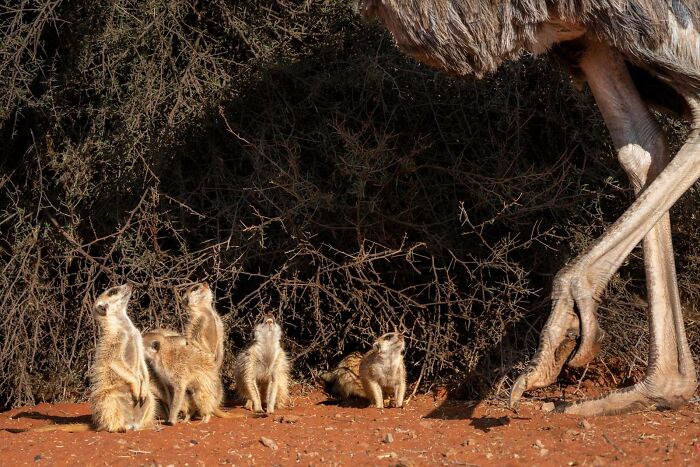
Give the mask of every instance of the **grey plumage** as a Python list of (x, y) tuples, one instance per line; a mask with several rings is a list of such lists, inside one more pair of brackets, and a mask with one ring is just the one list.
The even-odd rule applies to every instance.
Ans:
[(693, 94), (700, 92), (700, 0), (561, 0), (359, 0), (358, 5), (364, 16), (376, 16), (393, 35), (399, 47), (423, 62), (454, 74), (482, 76), (493, 71), (505, 61), (516, 58), (525, 53), (541, 50), (538, 37), (547, 23), (577, 25), (598, 40), (619, 50), (631, 64), (645, 69), (682, 92)]

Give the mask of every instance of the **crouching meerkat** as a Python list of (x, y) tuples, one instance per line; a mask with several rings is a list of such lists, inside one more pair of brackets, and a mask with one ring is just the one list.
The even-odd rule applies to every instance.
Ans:
[[(149, 369), (151, 384), (151, 391), (156, 401), (156, 417), (163, 420), (168, 419), (168, 412), (172, 398), (172, 386), (166, 381), (162, 381), (149, 361), (149, 357), (145, 359)], [(142, 334), (145, 350), (149, 347), (155, 339), (167, 339), (169, 344), (173, 346), (177, 345), (182, 346), (188, 345), (186, 338), (176, 331), (170, 329), (158, 328)], [(189, 402), (190, 398), (185, 398), (182, 409), (185, 415), (185, 420), (188, 421), (191, 415), (191, 408)]]
[(359, 368), (360, 379), (365, 392), (371, 403), (377, 408), (384, 408), (384, 392), (393, 396), (395, 407), (402, 407), (406, 388), (405, 371), (403, 352), (405, 347), (403, 334), (396, 332), (391, 332), (383, 335), (377, 339), (372, 349), (365, 354), (360, 363)]
[(282, 329), (271, 314), (266, 314), (261, 322), (254, 327), (254, 342), (246, 349), (239, 354), (235, 366), (235, 379), (239, 395), (246, 400), (246, 408), (255, 412), (263, 412), (262, 406), (261, 395), (265, 398), (266, 412), (271, 415), (277, 405), (283, 405), (288, 398), (289, 366), (287, 356), (280, 344)]
[(207, 283), (200, 283), (189, 288), (185, 296), (187, 310), (189, 315), (189, 321), (185, 330), (185, 335), (189, 343), (198, 346), (203, 350), (213, 354), (217, 368), (220, 369), (222, 365), (224, 357), (224, 329), (222, 319), (216, 311), (213, 302), (213, 294)]
[(90, 375), (91, 385), (90, 400), (93, 412), (93, 422), (97, 430), (112, 431), (137, 430), (151, 425), (154, 421), (155, 405), (150, 389), (150, 381), (140, 332), (133, 324), (127, 314), (127, 306), (132, 293), (132, 286), (127, 284), (111, 288), (102, 293), (96, 300), (93, 307), (94, 314), (99, 324), (101, 334), (98, 342), (94, 363)]
[(167, 408), (167, 422), (173, 426), (177, 423), (179, 412), (184, 411), (187, 420), (194, 412), (198, 413), (204, 423), (208, 422), (212, 414), (222, 416), (219, 408), (223, 398), (223, 389), (213, 355), (189, 343), (183, 336), (168, 336), (156, 331), (143, 334), (143, 339), (147, 363), (159, 381), (158, 389), (160, 399)]
[(320, 378), (324, 385), (326, 392), (331, 395), (336, 396), (343, 400), (354, 398), (367, 398), (364, 388), (360, 379), (360, 365), (363, 355), (361, 352), (353, 352), (342, 359), (334, 370), (321, 373)]

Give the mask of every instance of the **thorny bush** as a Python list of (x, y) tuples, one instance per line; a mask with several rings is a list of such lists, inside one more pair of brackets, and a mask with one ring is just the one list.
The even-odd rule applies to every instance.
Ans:
[[(446, 384), (467, 398), (499, 394), (532, 354), (548, 309), (548, 288), (554, 273), (617, 217), (632, 197), (590, 96), (573, 89), (557, 65), (544, 58), (510, 64), (485, 81), (447, 78), (401, 55), (378, 26), (361, 22), (346, 4), (337, 0), (298, 1), (246, 0), (98, 1), (22, 0), (0, 6), (0, 152), (0, 302), (0, 406), (86, 397), (86, 378), (97, 335), (90, 304), (105, 287), (130, 280), (138, 285), (129, 313), (138, 327), (183, 326), (182, 291), (194, 281), (207, 280), (215, 287), (217, 308), (227, 324), (229, 356), (246, 344), (251, 324), (266, 310), (281, 317), (297, 380), (309, 381), (348, 351), (367, 349), (376, 335), (395, 328), (406, 332), (409, 379), (423, 390)], [(600, 309), (610, 337), (605, 352), (587, 374), (616, 384), (638, 375), (644, 364), (646, 343), (643, 268), (638, 249), (610, 284)], [(694, 356), (700, 355), (700, 234), (695, 217), (700, 199), (696, 187), (674, 208), (676, 258)], [(686, 130), (676, 121), (662, 120), (678, 141)], [(224, 370), (230, 386), (230, 360)]]

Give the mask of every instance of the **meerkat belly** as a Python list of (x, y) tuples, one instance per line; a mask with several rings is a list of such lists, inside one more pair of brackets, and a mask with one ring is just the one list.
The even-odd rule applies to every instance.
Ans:
[(383, 368), (383, 371), (376, 371), (374, 376), (375, 376), (377, 383), (381, 386), (383, 390), (393, 390), (397, 383), (399, 379), (399, 375), (400, 369), (397, 367), (390, 367), (388, 368)]

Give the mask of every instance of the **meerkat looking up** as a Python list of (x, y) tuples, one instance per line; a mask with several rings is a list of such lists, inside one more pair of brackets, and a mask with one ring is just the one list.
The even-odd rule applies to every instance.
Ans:
[(383, 390), (394, 397), (394, 403), (396, 407), (402, 407), (406, 388), (405, 369), (403, 358), (403, 352), (405, 347), (403, 334), (396, 332), (385, 334), (378, 338), (373, 347), (362, 359), (359, 369), (360, 379), (371, 404), (378, 408), (384, 408)]
[(185, 295), (186, 305), (189, 315), (189, 322), (185, 331), (185, 336), (190, 343), (199, 347), (203, 350), (212, 353), (214, 356), (217, 369), (221, 368), (224, 356), (224, 328), (221, 318), (214, 308), (212, 291), (207, 283), (199, 283), (189, 288)]
[(359, 374), (359, 369), (363, 354), (360, 352), (352, 352), (341, 360), (335, 369), (325, 372), (320, 375), (320, 379), (324, 384), (326, 392), (331, 395), (336, 396), (343, 400), (354, 398), (367, 398)]
[(155, 402), (151, 391), (149, 374), (145, 361), (141, 335), (127, 315), (127, 307), (132, 291), (130, 284), (110, 288), (97, 297), (93, 305), (93, 313), (98, 323), (100, 330), (94, 362), (90, 371), (91, 389), (89, 398), (92, 408), (92, 423), (59, 424), (27, 429), (6, 429), (13, 433), (55, 431), (78, 432), (94, 430), (98, 431), (121, 432), (146, 428), (153, 423), (155, 416)]
[(127, 315), (127, 306), (133, 290), (130, 284), (109, 288), (96, 299), (92, 309), (99, 324), (101, 334), (98, 341), (94, 363), (91, 370), (91, 387), (90, 400), (93, 411), (93, 424), (97, 430), (114, 431), (137, 430), (150, 425), (154, 421), (155, 405), (150, 389), (149, 373), (146, 365), (141, 335)]
[(235, 378), (238, 392), (246, 401), (246, 407), (254, 412), (262, 412), (261, 394), (265, 397), (266, 407), (266, 412), (272, 415), (277, 404), (283, 405), (288, 398), (289, 366), (287, 355), (280, 345), (282, 330), (271, 314), (267, 314), (261, 323), (257, 324), (254, 329), (254, 342), (246, 349), (239, 354), (235, 366)]
[(223, 398), (223, 390), (221, 382), (213, 355), (189, 343), (180, 336), (165, 336), (157, 332), (144, 333), (143, 339), (148, 364), (160, 382), (161, 394), (161, 399), (167, 407), (167, 422), (173, 426), (177, 423), (179, 412), (184, 411), (187, 420), (193, 412), (197, 412), (204, 423), (208, 422), (211, 416), (221, 414), (219, 407)]

